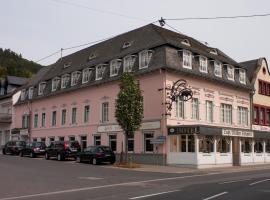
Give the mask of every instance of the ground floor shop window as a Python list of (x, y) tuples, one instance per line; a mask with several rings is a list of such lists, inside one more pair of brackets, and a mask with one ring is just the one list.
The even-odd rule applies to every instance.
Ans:
[(230, 148), (231, 140), (230, 138), (222, 137), (218, 138), (217, 139), (217, 152), (223, 153), (227, 153), (230, 152)]
[(96, 146), (100, 146), (101, 144), (101, 137), (99, 134), (98, 136), (94, 136), (94, 145)]
[(75, 136), (69, 136), (69, 141), (71, 142), (75, 141)]
[(208, 153), (214, 152), (214, 137), (212, 136), (200, 136), (199, 139), (199, 152)]
[(117, 136), (115, 135), (109, 135), (109, 145), (112, 151), (116, 151), (117, 149)]
[(50, 143), (52, 143), (56, 140), (55, 139), (54, 137), (50, 137), (49, 140)]
[(248, 139), (244, 140), (242, 140), (241, 151), (244, 153), (251, 153), (252, 151), (252, 141)]
[(128, 152), (134, 152), (134, 133), (133, 135), (129, 135), (128, 138)]
[(87, 136), (82, 136), (80, 137), (81, 141), (81, 145), (82, 149), (85, 149), (87, 146)]
[(46, 138), (40, 138), (41, 143), (42, 142), (46, 142)]
[(170, 151), (173, 152), (195, 152), (195, 139), (194, 135), (173, 135), (175, 136), (170, 136)]
[(64, 141), (65, 137), (58, 137), (59, 142), (60, 141)]
[(265, 149), (266, 153), (270, 153), (270, 140), (267, 140), (266, 143)]
[(37, 142), (37, 138), (33, 138), (33, 142)]
[(255, 140), (254, 147), (254, 152), (257, 153), (263, 153), (263, 142), (258, 140), (256, 142)]
[(145, 133), (144, 136), (144, 151), (147, 152), (152, 152), (154, 151), (154, 147), (152, 143), (151, 144), (151, 139), (153, 139), (154, 135), (153, 133)]

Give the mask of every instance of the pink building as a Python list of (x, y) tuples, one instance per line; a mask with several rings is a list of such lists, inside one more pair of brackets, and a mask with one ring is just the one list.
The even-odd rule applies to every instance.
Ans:
[[(116, 95), (119, 91), (119, 78), (123, 72), (132, 72), (139, 81), (144, 98), (144, 116), (142, 126), (128, 142), (130, 155), (134, 161), (144, 163), (182, 165), (201, 167), (233, 165), (240, 165), (241, 139), (254, 137), (250, 121), (250, 111), (251, 97), (253, 88), (246, 75), (246, 69), (241, 65), (216, 48), (209, 47), (188, 36), (182, 35), (157, 26), (151, 24), (118, 36), (67, 56), (60, 59), (54, 64), (43, 68), (21, 92), (21, 98), (16, 107), (16, 128), (20, 128), (24, 133), (28, 131), (29, 139), (46, 141), (47, 145), (54, 140), (79, 140), (84, 147), (90, 145), (109, 145), (117, 153), (121, 153), (124, 144), (123, 133), (114, 116)], [(186, 102), (177, 99), (173, 102), (171, 111), (167, 110), (168, 96), (171, 85), (179, 79), (185, 79), (193, 92), (193, 99)]]

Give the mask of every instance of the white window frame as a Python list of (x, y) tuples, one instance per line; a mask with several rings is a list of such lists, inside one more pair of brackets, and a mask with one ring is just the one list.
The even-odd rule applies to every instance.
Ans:
[(41, 82), (40, 84), (39, 82), (38, 95), (43, 95), (44, 91), (46, 87), (46, 82)]
[(28, 90), (28, 98), (31, 99), (33, 98), (34, 87), (30, 87)]
[(215, 60), (214, 63), (214, 75), (218, 77), (222, 77), (222, 66), (221, 62)]
[(246, 84), (246, 71), (243, 69), (239, 69), (239, 82), (243, 84)]
[(59, 84), (61, 80), (60, 77), (56, 77), (52, 79), (52, 92), (57, 90)]
[(220, 112), (221, 114), (220, 119), (221, 123), (228, 124), (232, 124), (233, 122), (232, 116), (233, 117), (232, 111), (233, 113), (232, 105), (230, 104), (221, 103), (220, 110), (221, 108)]
[(189, 40), (185, 39), (181, 41), (181, 43), (187, 46), (191, 46)]
[(124, 60), (123, 63), (124, 61), (123, 68), (123, 72), (132, 72), (132, 70), (134, 66), (136, 56), (134, 55), (127, 55), (129, 56), (125, 56), (123, 60)]
[(206, 121), (209, 122), (213, 122), (213, 107), (214, 109), (213, 101), (206, 100)]
[(20, 98), (22, 102), (23, 101), (26, 99), (26, 89), (22, 89), (21, 93), (21, 97), (20, 95), (21, 98)]
[[(183, 50), (183, 68), (190, 69), (192, 69), (192, 55), (191, 51), (185, 50)], [(189, 65), (186, 65), (186, 63), (189, 63)]]
[(61, 89), (63, 89), (67, 87), (70, 80), (70, 75), (69, 74), (65, 74), (61, 76)]
[(92, 74), (92, 70), (94, 69), (89, 68), (85, 68), (84, 70), (83, 68), (82, 77), (82, 84), (89, 82)]
[(185, 115), (185, 102), (178, 97), (177, 98), (175, 102), (175, 117), (177, 118), (184, 119)]
[(144, 50), (140, 52), (139, 53), (139, 69), (143, 69), (148, 68), (150, 62), (152, 57), (153, 51), (151, 50)]
[[(228, 80), (234, 81), (235, 74), (235, 70), (233, 66), (231, 65), (227, 65), (227, 76)], [(233, 77), (230, 77), (231, 76)]]
[(248, 125), (248, 109), (249, 108), (245, 107), (238, 106), (237, 110), (238, 124), (239, 125), (249, 126)]
[(121, 59), (113, 59), (115, 60), (111, 60), (110, 63), (110, 77), (117, 76), (119, 72), (119, 71), (122, 61)]
[[(101, 107), (101, 121), (102, 123), (106, 123), (109, 122), (109, 102), (102, 102)], [(107, 105), (107, 108), (104, 106)]]
[(192, 119), (200, 120), (199, 119), (199, 99), (197, 98), (193, 98), (192, 101), (191, 106), (192, 104)]
[(71, 77), (71, 86), (74, 86), (78, 84), (79, 82), (79, 80), (81, 73), (80, 71), (74, 71), (76, 72), (72, 72)]
[(103, 78), (104, 73), (106, 68), (106, 65), (104, 64), (100, 64), (96, 66), (96, 78), (94, 79), (98, 80), (102, 80)]
[(204, 56), (199, 56), (199, 68), (200, 72), (207, 73), (208, 73), (208, 59)]
[(64, 68), (66, 68), (70, 67), (72, 62), (68, 62), (64, 63)]

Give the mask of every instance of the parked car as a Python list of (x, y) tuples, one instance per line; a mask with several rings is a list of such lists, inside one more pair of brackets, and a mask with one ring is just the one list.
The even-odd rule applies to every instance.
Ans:
[(33, 142), (26, 144), (24, 148), (21, 150), (20, 155), (21, 156), (23, 156), (27, 155), (31, 157), (32, 158), (37, 157), (35, 156), (43, 155), (45, 154), (46, 146), (44, 142)]
[(115, 155), (111, 148), (107, 146), (89, 146), (82, 151), (77, 154), (77, 159), (76, 157), (77, 162), (88, 162), (95, 165), (101, 163), (105, 162), (109, 162), (111, 164), (115, 163)]
[(4, 155), (7, 154), (15, 155), (19, 155), (22, 149), (25, 147), (26, 143), (25, 141), (10, 141), (8, 142), (7, 142), (4, 146), (2, 150), (2, 152)]
[(56, 142), (52, 142), (46, 149), (45, 154), (45, 159), (49, 159), (52, 157), (56, 157), (58, 161), (64, 160), (67, 158), (72, 158), (76, 159), (76, 157), (77, 153), (81, 151), (81, 149), (80, 145), (78, 141), (54, 141)]

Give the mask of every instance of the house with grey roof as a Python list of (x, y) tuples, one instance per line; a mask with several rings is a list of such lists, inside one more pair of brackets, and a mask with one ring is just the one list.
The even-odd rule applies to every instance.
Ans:
[[(149, 24), (86, 48), (61, 58), (55, 63), (42, 69), (29, 83), (22, 88), (20, 98), (16, 105), (16, 112), (15, 127), (29, 139), (35, 141), (43, 141), (49, 144), (57, 140), (78, 140), (84, 148), (89, 145), (108, 145), (118, 155), (123, 151), (125, 143), (122, 130), (114, 118), (115, 100), (119, 91), (119, 79), (123, 73), (132, 73), (140, 83), (144, 99), (144, 118), (140, 129), (136, 131), (133, 137), (128, 138), (128, 150), (133, 160), (142, 163), (184, 165), (200, 167), (241, 165), (249, 162), (242, 159), (244, 141), (256, 137), (251, 129), (250, 116), (251, 95), (253, 91), (253, 87), (248, 76), (247, 68), (230, 57), (219, 49), (208, 46), (191, 37), (174, 32), (155, 25)], [(183, 101), (178, 94), (172, 98), (171, 94), (175, 87), (180, 82), (186, 83), (186, 89), (191, 90), (193, 95), (189, 101)], [(176, 89), (181, 89), (182, 85), (178, 85)]]

